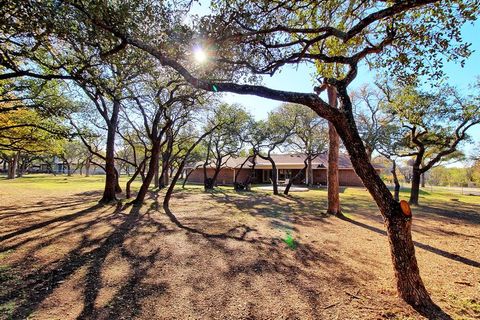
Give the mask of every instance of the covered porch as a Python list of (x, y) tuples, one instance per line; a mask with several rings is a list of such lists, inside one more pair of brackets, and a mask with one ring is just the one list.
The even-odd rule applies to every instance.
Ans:
[[(277, 168), (277, 184), (286, 184), (297, 175), (300, 171), (304, 171), (303, 169), (293, 168)], [(264, 169), (255, 169), (254, 175), (254, 179), (256, 183), (266, 184), (270, 184), (272, 182), (273, 170), (266, 168)], [(292, 183), (296, 184), (306, 184), (308, 181), (308, 173), (303, 172), (303, 174)]]

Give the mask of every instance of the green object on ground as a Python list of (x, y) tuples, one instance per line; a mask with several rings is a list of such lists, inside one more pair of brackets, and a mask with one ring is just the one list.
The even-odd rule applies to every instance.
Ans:
[(296, 249), (297, 245), (296, 241), (293, 238), (290, 232), (286, 232), (286, 235), (284, 239), (283, 240), (287, 245), (290, 249)]

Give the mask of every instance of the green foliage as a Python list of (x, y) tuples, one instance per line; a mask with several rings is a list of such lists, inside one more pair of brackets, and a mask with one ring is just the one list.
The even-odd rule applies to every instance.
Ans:
[(308, 155), (314, 156), (325, 151), (328, 141), (327, 122), (321, 118), (312, 110), (300, 105), (292, 104), (283, 104), (275, 112), (276, 116), (280, 120), (276, 120), (288, 124), (294, 124), (293, 129), (293, 135), (289, 136), (285, 143), (285, 147), (291, 151), (299, 153), (304, 153)]
[(22, 109), (3, 113), (0, 113), (0, 150), (7, 151), (25, 151), (31, 153), (41, 153), (49, 151), (54, 152), (59, 149), (59, 143), (65, 134), (65, 128), (54, 121), (56, 119), (48, 119), (43, 117), (35, 110)]
[(428, 177), (428, 183), (432, 185), (443, 186), (459, 186), (468, 187), (469, 182), (473, 182), (471, 176), (470, 172), (470, 168), (447, 168), (443, 166), (439, 166), (434, 168), (430, 170)]
[(421, 166), (423, 171), (427, 171), (434, 165), (442, 161), (448, 161), (462, 158), (463, 154), (458, 151), (459, 146), (469, 139), (468, 131), (471, 127), (480, 123), (480, 106), (477, 102), (478, 96), (462, 97), (457, 90), (449, 86), (443, 86), (435, 91), (427, 91), (411, 86), (399, 86), (389, 87), (385, 85), (382, 90), (389, 93), (388, 102), (384, 106), (384, 110), (394, 116), (393, 121), (400, 125), (400, 130), (397, 135), (397, 141), (390, 145), (394, 146), (392, 153), (396, 155), (413, 157), (416, 164)]
[[(479, 12), (478, 1), (455, 1), (439, 2), (419, 6), (397, 2), (373, 1), (340, 1), (336, 0), (316, 2), (305, 1), (285, 2), (261, 0), (253, 4), (239, 0), (218, 0), (213, 2), (214, 16), (209, 18), (210, 24), (204, 25), (202, 33), (216, 40), (220, 47), (217, 53), (227, 61), (235, 61), (246, 68), (263, 73), (273, 73), (286, 63), (294, 64), (306, 61), (314, 62), (320, 76), (340, 78), (344, 77), (349, 68), (365, 56), (369, 57), (368, 62), (372, 67), (384, 69), (390, 74), (407, 81), (413, 76), (426, 75), (437, 78), (442, 76), (441, 67), (445, 61), (458, 61), (462, 64), (471, 52), (470, 45), (461, 38), (461, 28), (466, 23), (475, 20)], [(380, 16), (388, 10), (392, 13)]]
[(204, 142), (204, 144), (209, 144), (211, 151), (215, 156), (217, 158), (222, 158), (231, 155), (236, 155), (240, 152), (244, 145), (244, 143), (248, 138), (249, 128), (252, 122), (252, 116), (239, 105), (232, 104), (232, 105), (223, 103), (213, 110), (214, 115), (207, 126), (206, 130), (215, 125), (220, 124), (217, 130), (212, 133), (210, 138), (210, 142)]

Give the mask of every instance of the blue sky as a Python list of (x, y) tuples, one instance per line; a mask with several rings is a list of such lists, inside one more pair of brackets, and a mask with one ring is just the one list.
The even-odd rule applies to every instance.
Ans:
[[(467, 61), (463, 69), (459, 64), (449, 63), (445, 65), (444, 70), (449, 79), (450, 84), (454, 85), (465, 95), (469, 94), (469, 90), (468, 86), (475, 81), (476, 77), (480, 76), (480, 38), (478, 35), (480, 32), (480, 24), (478, 21), (475, 25), (469, 24), (463, 27), (462, 32), (464, 39), (472, 44), (473, 53)], [(303, 64), (298, 66), (288, 66), (283, 68), (280, 73), (276, 74), (272, 77), (264, 77), (264, 85), (275, 89), (291, 91), (306, 92), (313, 92), (313, 88), (316, 84), (313, 77), (315, 70), (313, 66)], [(259, 97), (233, 94), (225, 94), (224, 101), (230, 103), (238, 103), (242, 105), (258, 119), (264, 119), (269, 112), (281, 104), (280, 102)], [(364, 66), (360, 68), (357, 77), (350, 87), (350, 91), (363, 84), (371, 82), (374, 79), (375, 73)], [(480, 125), (470, 129), (469, 133), (472, 137), (475, 143), (480, 143)], [(472, 152), (472, 145), (466, 145), (464, 148), (468, 154)]]

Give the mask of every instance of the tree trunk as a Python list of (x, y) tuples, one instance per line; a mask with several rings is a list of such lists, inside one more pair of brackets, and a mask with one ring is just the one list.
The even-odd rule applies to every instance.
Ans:
[[(339, 149), (340, 141), (334, 125), (329, 121), (329, 140), (328, 163), (327, 176), (328, 198), (328, 204), (327, 213), (334, 215), (341, 215), (340, 205), (339, 190), (338, 162), (339, 156)], [(332, 86), (328, 86), (327, 90), (329, 105), (335, 108), (337, 107), (337, 94), (336, 89)]]
[(180, 163), (178, 169), (176, 173), (173, 177), (171, 182), (165, 194), (163, 203), (163, 207), (165, 211), (169, 217), (175, 219), (175, 222), (178, 222), (171, 212), (169, 208), (169, 203), (175, 186), (188, 158), (190, 154), (197, 145), (208, 135), (218, 128), (218, 125), (203, 134), (187, 151), (183, 159)]
[(397, 201), (399, 201), (399, 197), (400, 185), (396, 171), (396, 161), (394, 160), (392, 160), (392, 171), (394, 186), (394, 199)]
[[(234, 189), (237, 191), (246, 190), (247, 188), (247, 187), (246, 183), (239, 183), (237, 182), (239, 174), (240, 174), (243, 169), (244, 165), (250, 160), (251, 156), (247, 156), (243, 163), (241, 165), (236, 171), (234, 175), (234, 181), (233, 179)], [(246, 181), (247, 183), (249, 182), (247, 181)]]
[(419, 201), (419, 194), (420, 186), (421, 174), (420, 169), (418, 166), (414, 165), (412, 172), (411, 189), (409, 203), (414, 205), (418, 205)]
[(278, 195), (278, 181), (276, 164), (275, 163), (271, 157), (268, 157), (268, 159), (272, 165), (272, 179), (273, 193), (274, 195)]
[(106, 178), (104, 191), (102, 199), (99, 201), (102, 203), (106, 203), (116, 201), (117, 179), (118, 177), (115, 171), (115, 162), (114, 158), (115, 156), (114, 152), (115, 148), (115, 137), (118, 121), (118, 115), (120, 107), (120, 103), (117, 101), (113, 102), (112, 114), (108, 126), (106, 146), (105, 165)]
[(120, 175), (119, 171), (115, 168), (115, 173), (116, 181), (115, 192), (117, 193), (121, 193), (122, 191), (122, 189), (119, 182)]
[(87, 157), (85, 164), (85, 177), (89, 177), (90, 175), (91, 160), (90, 157)]
[(187, 183), (189, 176), (199, 167), (196, 167), (196, 168), (189, 171), (188, 172), (186, 175), (182, 184), (182, 188), (184, 189), (185, 187), (186, 181)]
[(136, 199), (132, 203), (136, 205), (142, 205), (155, 174), (155, 163), (159, 163), (160, 145), (160, 141), (154, 141), (152, 146), (150, 159), (149, 166), (147, 173), (138, 193)]
[(164, 182), (163, 180), (164, 186), (168, 186), (170, 181), (170, 177), (168, 173), (168, 168), (167, 170), (167, 174), (164, 175)]
[(67, 168), (67, 176), (72, 176), (71, 168), (71, 164), (68, 162), (66, 162)]
[(222, 169), (221, 164), (221, 159), (219, 164), (218, 162), (213, 176), (211, 179), (211, 189), (213, 189), (216, 184), (217, 179), (219, 174)]
[[(305, 171), (307, 170), (309, 165), (308, 162), (311, 164), (312, 161), (310, 156), (307, 163), (307, 160), (304, 162), (305, 164), (304, 168), (297, 173), (293, 178), (291, 178), (289, 182), (286, 186), (284, 192), (285, 195), (288, 195), (290, 189), (292, 185), (295, 180), (300, 178), (303, 176), (303, 172), (307, 172)], [(313, 175), (312, 176), (313, 178)]]
[(168, 186), (169, 182), (168, 165), (168, 161), (164, 160), (166, 162), (162, 163), (162, 168), (161, 173), (159, 179), (159, 187), (163, 189), (164, 188), (167, 186)]
[(404, 218), (399, 203), (395, 201), (390, 191), (383, 182), (369, 161), (362, 141), (358, 133), (353, 116), (351, 102), (344, 86), (339, 88), (342, 107), (346, 111), (336, 119), (336, 129), (348, 151), (354, 169), (375, 201), (385, 221), (388, 236), (399, 296), (421, 313), (430, 317), (434, 314), (434, 319), (448, 318), (431, 299), (421, 279), (416, 259), (410, 227), (411, 221)]
[[(304, 170), (308, 170), (308, 177), (307, 186), (312, 187), (314, 183), (313, 174), (313, 167), (312, 160), (311, 156), (308, 157), (307, 168)], [(287, 194), (289, 193), (284, 193)]]
[(10, 158), (8, 162), (8, 172), (7, 179), (15, 179), (16, 177), (17, 166), (18, 164), (19, 152), (16, 152), (13, 157)]
[[(26, 160), (21, 157), (20, 153), (19, 152), (17, 163), (17, 169), (16, 176), (19, 177), (23, 177), (23, 175), (26, 169)], [(23, 161), (20, 161), (21, 160)]]
[(128, 200), (131, 196), (131, 185), (138, 175), (142, 169), (142, 168), (145, 164), (145, 160), (144, 159), (136, 169), (130, 179), (127, 181), (126, 186), (126, 197)]
[(411, 305), (420, 309), (432, 306), (433, 302), (425, 288), (419, 273), (419, 270), (415, 256), (414, 244), (411, 235), (411, 221), (404, 218), (398, 205), (389, 212), (385, 212), (390, 217), (385, 221), (390, 247), (392, 260), (395, 272), (397, 290), (401, 298)]
[(425, 173), (422, 173), (421, 176), (421, 187), (424, 188), (425, 188)]
[[(159, 188), (161, 184), (160, 179), (160, 169), (159, 162), (157, 162), (156, 164), (155, 162), (155, 167), (154, 182), (154, 186), (155, 188)], [(163, 163), (162, 164), (163, 166)]]

